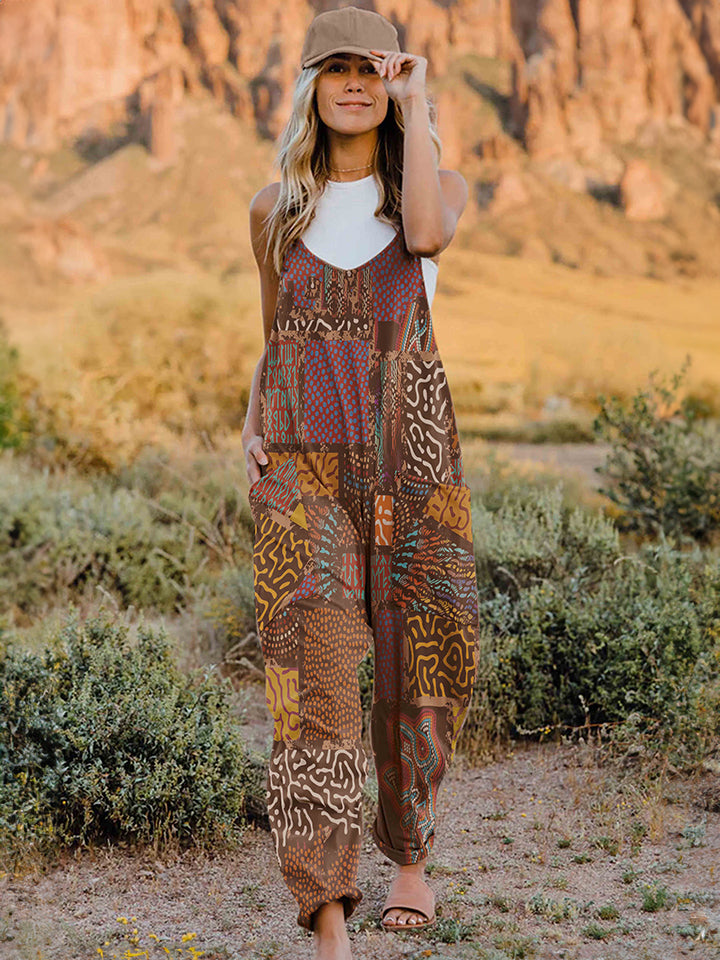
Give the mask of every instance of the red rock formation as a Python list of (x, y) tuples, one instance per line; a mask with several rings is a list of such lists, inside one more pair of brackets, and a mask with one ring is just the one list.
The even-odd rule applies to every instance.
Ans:
[(690, 22), (693, 34), (696, 38), (715, 83), (717, 89), (720, 89), (720, 5), (713, 0), (681, 0), (681, 4)]
[[(162, 0), (122, 0), (99, 4), (93, 0), (4, 0), (0, 5), (0, 138), (20, 146), (49, 151), (65, 136), (77, 136), (92, 128), (103, 130), (128, 116), (138, 102), (147, 118), (148, 145), (163, 155), (172, 156), (169, 94), (154, 78), (171, 75), (172, 103), (177, 89), (192, 97), (204, 87), (238, 117), (255, 121), (263, 135), (276, 137), (286, 119), (304, 33), (314, 13), (339, 5), (335, 0)], [(522, 137), (529, 152), (539, 158), (574, 154), (584, 159), (595, 157), (603, 142), (628, 141), (650, 122), (682, 115), (704, 134), (713, 136), (720, 79), (720, 0), (458, 0), (452, 3), (420, 0), (356, 0), (360, 5), (371, 6), (397, 23), (403, 47), (428, 57), (430, 80), (449, 70), (455, 57), (472, 54), (513, 62), (512, 131)], [(452, 118), (441, 118), (454, 155), (474, 145), (451, 129)]]
[(77, 223), (67, 218), (59, 218), (55, 220), (35, 219), (20, 231), (18, 238), (22, 246), (27, 248), (35, 264), (44, 271), (52, 270), (71, 282), (81, 282), (106, 278), (110, 275), (107, 259), (89, 231)]
[[(516, 65), (516, 80), (512, 106), (516, 123), (524, 130), (527, 149), (538, 158), (570, 152), (592, 157), (602, 140), (626, 142), (634, 138), (646, 122), (681, 115), (707, 134), (718, 93), (718, 61), (720, 57), (720, 0), (698, 0), (694, 18), (689, 16), (678, 0), (574, 0), (572, 8), (568, 0), (517, 0), (515, 22), (523, 53)], [(685, 0), (689, 9), (694, 0)]]
[(177, 144), (175, 123), (176, 107), (182, 96), (182, 79), (178, 72), (170, 66), (162, 70), (150, 81), (145, 81), (142, 86), (140, 99), (141, 105), (146, 101), (145, 111), (148, 118), (148, 146), (153, 156), (164, 162), (171, 162), (176, 158)]
[(667, 201), (673, 194), (677, 188), (667, 177), (642, 160), (634, 159), (627, 166), (620, 183), (621, 199), (628, 219), (638, 221), (657, 220), (667, 216)]
[(488, 211), (495, 216), (500, 215), (508, 210), (525, 204), (530, 200), (530, 196), (524, 184), (521, 174), (515, 171), (509, 171), (502, 174), (494, 185), (492, 197), (487, 207)]
[(63, 136), (78, 134), (92, 127), (107, 128), (113, 121), (128, 117), (127, 98), (137, 91), (142, 81), (165, 65), (178, 61), (188, 69), (193, 62), (182, 42), (182, 30), (168, 0), (126, 0), (111, 4), (99, 4), (81, 0), (5, 0), (0, 7), (0, 129), (6, 142), (46, 150), (54, 148)]

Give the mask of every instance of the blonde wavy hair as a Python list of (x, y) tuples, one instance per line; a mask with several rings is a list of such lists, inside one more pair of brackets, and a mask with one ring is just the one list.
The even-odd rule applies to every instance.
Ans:
[[(296, 80), (293, 93), (291, 114), (280, 136), (276, 164), (280, 172), (280, 188), (277, 201), (265, 221), (266, 251), (272, 250), (272, 260), (276, 272), (280, 274), (286, 249), (302, 235), (314, 217), (317, 203), (329, 178), (329, 140), (326, 126), (319, 117), (315, 98), (316, 82), (323, 66), (322, 62), (302, 69)], [(404, 132), (402, 108), (394, 98), (389, 98), (387, 114), (379, 126), (377, 144), (371, 157), (372, 169), (379, 186), (380, 200), (374, 215), (401, 230), (402, 226), (401, 210)], [(430, 133), (439, 164), (443, 146), (437, 132), (437, 113), (433, 100), (426, 95), (430, 125)]]

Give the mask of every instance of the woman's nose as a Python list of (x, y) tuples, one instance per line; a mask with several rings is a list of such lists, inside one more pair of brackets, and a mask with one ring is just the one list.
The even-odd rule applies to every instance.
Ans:
[(351, 73), (347, 81), (346, 86), (355, 89), (363, 86), (363, 80), (361, 75), (358, 71), (354, 73)]

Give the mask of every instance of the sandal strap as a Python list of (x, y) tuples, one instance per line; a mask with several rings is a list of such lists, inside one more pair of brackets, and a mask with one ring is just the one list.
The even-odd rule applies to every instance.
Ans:
[(388, 911), (395, 908), (407, 910), (423, 914), (429, 922), (434, 918), (435, 896), (434, 891), (421, 877), (403, 874), (398, 874), (393, 881), (382, 909), (381, 920)]

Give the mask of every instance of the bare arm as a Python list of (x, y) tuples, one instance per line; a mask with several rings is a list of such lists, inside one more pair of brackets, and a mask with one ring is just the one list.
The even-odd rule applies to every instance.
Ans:
[(421, 56), (402, 52), (373, 49), (369, 52), (383, 58), (374, 66), (382, 78), (389, 96), (397, 100), (402, 110), (405, 130), (404, 135), (402, 200), (403, 229), (408, 250), (413, 254), (434, 258), (450, 243), (468, 198), (468, 186), (463, 176), (457, 171), (437, 170), (435, 150), (431, 136), (426, 91), (427, 59)]
[(264, 226), (264, 220), (274, 205), (279, 187), (279, 183), (273, 183), (256, 194), (251, 200), (249, 213), (251, 242), (259, 273), (261, 288), (261, 306), (265, 344), (263, 352), (256, 366), (251, 384), (250, 395), (246, 417), (242, 432), (242, 440), (249, 485), (262, 476), (260, 466), (267, 464), (267, 457), (262, 448), (259, 393), (261, 375), (276, 308), (279, 280), (270, 255), (265, 248), (265, 236), (260, 234)]
[(451, 241), (468, 198), (468, 187), (464, 177), (457, 171), (437, 169), (434, 148), (430, 137), (428, 109), (424, 96), (402, 101), (405, 129), (403, 167), (403, 226), (409, 251), (419, 256), (436, 257)]

